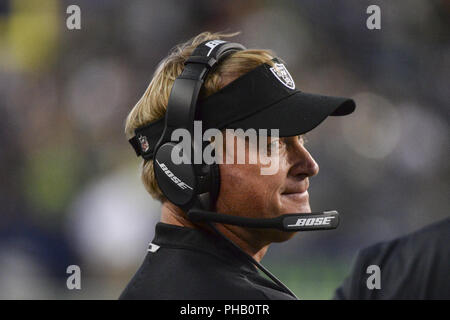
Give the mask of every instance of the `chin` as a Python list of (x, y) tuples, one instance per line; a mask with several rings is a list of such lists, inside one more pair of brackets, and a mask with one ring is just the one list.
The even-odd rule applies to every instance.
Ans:
[(301, 204), (293, 205), (291, 204), (283, 206), (281, 210), (280, 209), (280, 214), (300, 213), (311, 213), (311, 208), (309, 204), (310, 203), (306, 204)]
[(280, 209), (281, 214), (296, 213), (310, 213), (311, 211), (308, 196), (306, 191), (306, 196), (302, 195), (300, 196), (296, 195), (292, 196), (281, 196), (281, 211)]
[(272, 230), (268, 231), (265, 231), (269, 234), (266, 234), (266, 238), (270, 238), (270, 242), (275, 242), (277, 243), (287, 241), (294, 237), (296, 233), (297, 232), (287, 232), (279, 230)]
[(269, 243), (277, 242), (276, 243), (287, 241), (294, 237), (296, 233), (297, 232), (289, 232), (283, 231), (276, 229), (253, 229), (255, 233), (254, 234), (255, 237), (260, 239), (264, 239), (264, 242)]

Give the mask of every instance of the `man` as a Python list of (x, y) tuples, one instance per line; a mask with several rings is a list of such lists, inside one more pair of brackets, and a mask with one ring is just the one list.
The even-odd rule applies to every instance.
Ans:
[[(396, 239), (376, 244), (364, 249), (359, 253), (350, 276), (344, 282), (341, 287), (336, 290), (334, 299), (370, 299), (374, 300), (399, 299), (450, 299), (450, 217), (414, 232)], [(372, 266), (376, 266), (376, 269), (367, 271)], [(378, 281), (371, 276), (379, 277)]]
[[(231, 160), (218, 165), (216, 175), (218, 191), (211, 196), (211, 209), (220, 214), (253, 219), (262, 218), (276, 218), (289, 213), (311, 213), (308, 196), (309, 178), (317, 174), (320, 168), (305, 147), (302, 134), (313, 129), (329, 115), (345, 115), (353, 112), (355, 105), (351, 99), (306, 94), (295, 89), (295, 84), (284, 64), (277, 60), (272, 52), (265, 50), (251, 50), (238, 47), (222, 58), (209, 72), (202, 87), (198, 112), (191, 112), (204, 123), (204, 128), (216, 128), (225, 134), (223, 138), (225, 144), (215, 149), (219, 159)], [(180, 178), (175, 165), (169, 170), (165, 162), (158, 160), (162, 140), (168, 125), (166, 109), (169, 102), (170, 117), (178, 116), (171, 105), (181, 99), (170, 96), (172, 87), (180, 87), (173, 81), (189, 68), (199, 68), (191, 64), (214, 63), (217, 59), (207, 60), (225, 47), (223, 39), (233, 35), (213, 34), (205, 32), (177, 48), (160, 63), (145, 94), (129, 114), (126, 125), (126, 132), (137, 153), (145, 158), (142, 175), (144, 184), (151, 195), (162, 202), (161, 222), (157, 224), (154, 239), (150, 245), (149, 252), (142, 265), (123, 293), (120, 299), (296, 299), (294, 294), (259, 264), (271, 243), (289, 240), (295, 233), (280, 230), (219, 223), (196, 222), (189, 218), (188, 210), (168, 199), (169, 191), (161, 191), (161, 186), (168, 187), (159, 180), (170, 178), (166, 184), (181, 188), (180, 193), (192, 190), (193, 185)], [(230, 128), (247, 130), (278, 129), (279, 137), (272, 135), (265, 144), (261, 144), (262, 137), (258, 136), (258, 146), (244, 137), (237, 137), (244, 141), (246, 160), (256, 155), (257, 163), (238, 163), (239, 147), (235, 154), (235, 137), (225, 130)], [(286, 227), (312, 223), (323, 224), (336, 216), (296, 220)], [(270, 174), (261, 174), (267, 158), (276, 163), (276, 170)], [(273, 281), (260, 276), (255, 266), (267, 274)], [(185, 78), (192, 79), (195, 72), (189, 69)]]

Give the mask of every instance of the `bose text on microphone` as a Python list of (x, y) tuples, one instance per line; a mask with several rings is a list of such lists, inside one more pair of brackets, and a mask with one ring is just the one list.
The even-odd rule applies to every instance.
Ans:
[(193, 208), (188, 212), (188, 216), (191, 221), (198, 222), (202, 222), (206, 221), (227, 224), (253, 228), (270, 228), (293, 232), (294, 231), (303, 231), (328, 230), (337, 228), (339, 224), (339, 214), (336, 210), (311, 213), (304, 213), (284, 214), (274, 218), (249, 218), (202, 210)]

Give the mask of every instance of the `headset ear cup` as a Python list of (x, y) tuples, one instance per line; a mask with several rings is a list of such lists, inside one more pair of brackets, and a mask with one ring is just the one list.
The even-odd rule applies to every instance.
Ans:
[(172, 160), (172, 155), (175, 148), (179, 148), (177, 143), (171, 142), (167, 142), (157, 149), (154, 158), (154, 171), (157, 183), (162, 192), (169, 201), (182, 208), (187, 208), (195, 201), (198, 188), (197, 177), (193, 164), (187, 163), (175, 164)]
[(215, 163), (211, 165), (210, 166), (210, 210), (214, 210), (215, 208), (217, 199), (219, 194), (220, 186), (220, 175), (219, 164)]

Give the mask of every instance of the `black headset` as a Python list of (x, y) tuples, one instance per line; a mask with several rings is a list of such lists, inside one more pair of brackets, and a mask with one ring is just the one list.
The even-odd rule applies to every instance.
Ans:
[[(204, 163), (194, 164), (194, 152), (202, 152), (204, 145), (196, 145), (192, 138), (190, 155), (184, 154), (178, 145), (179, 141), (172, 141), (171, 136), (173, 131), (179, 127), (188, 130), (193, 139), (194, 133), (194, 122), (197, 112), (197, 102), (200, 91), (209, 72), (218, 65), (218, 63), (231, 53), (246, 49), (241, 44), (227, 42), (220, 40), (209, 40), (202, 43), (196, 47), (191, 55), (185, 62), (184, 70), (176, 79), (171, 90), (165, 117), (165, 122), (163, 132), (157, 143), (153, 153), (155, 178), (162, 192), (168, 200), (186, 211), (194, 206), (208, 210), (212, 210), (218, 195), (220, 186), (220, 180), (218, 164), (214, 163), (209, 165)], [(182, 164), (174, 164), (172, 157), (173, 152), (178, 152), (184, 160)]]

